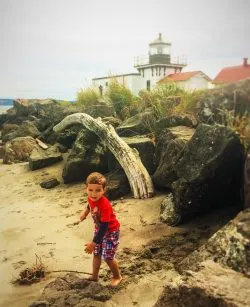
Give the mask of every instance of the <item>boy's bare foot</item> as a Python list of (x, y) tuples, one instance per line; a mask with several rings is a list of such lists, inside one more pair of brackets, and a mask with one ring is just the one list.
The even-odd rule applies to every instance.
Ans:
[(120, 285), (118, 284), (122, 281), (122, 277), (121, 276), (118, 278), (112, 278), (111, 281), (110, 286), (115, 287), (118, 285)]

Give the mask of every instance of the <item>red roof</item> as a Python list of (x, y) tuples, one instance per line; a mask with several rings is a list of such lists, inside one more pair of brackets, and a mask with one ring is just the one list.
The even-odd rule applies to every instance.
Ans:
[(238, 81), (243, 79), (250, 78), (250, 64), (247, 63), (247, 59), (245, 58), (243, 61), (243, 65), (238, 66), (234, 66), (225, 68), (223, 68), (215, 78), (213, 81), (213, 83), (228, 83)]
[(172, 74), (170, 74), (159, 81), (158, 83), (176, 82), (181, 81), (185, 81), (198, 74), (200, 74), (205, 78), (210, 81), (211, 80), (210, 78), (200, 71), (194, 71), (190, 72), (184, 72)]

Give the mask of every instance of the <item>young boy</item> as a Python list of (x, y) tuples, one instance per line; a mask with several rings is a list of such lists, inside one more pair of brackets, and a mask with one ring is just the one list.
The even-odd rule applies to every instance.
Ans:
[(88, 206), (80, 215), (80, 221), (85, 220), (90, 211), (95, 224), (95, 230), (92, 242), (85, 244), (85, 251), (89, 254), (93, 253), (93, 266), (92, 277), (89, 279), (93, 281), (98, 281), (99, 271), (101, 265), (102, 257), (108, 265), (113, 275), (111, 282), (111, 286), (117, 286), (122, 279), (117, 262), (113, 259), (119, 243), (119, 232), (120, 224), (118, 220), (117, 220), (110, 203), (104, 195), (106, 188), (106, 179), (101, 173), (94, 172), (87, 177), (86, 184), (86, 191), (88, 195)]

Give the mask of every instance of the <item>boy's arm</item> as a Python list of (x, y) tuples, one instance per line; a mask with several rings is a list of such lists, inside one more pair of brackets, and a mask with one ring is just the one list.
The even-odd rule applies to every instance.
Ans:
[(108, 229), (108, 222), (101, 222), (100, 225), (100, 227), (98, 231), (94, 237), (92, 242), (85, 244), (85, 251), (89, 254), (90, 254), (94, 251), (96, 244), (100, 244), (104, 236)]
[(86, 220), (86, 218), (90, 212), (89, 204), (86, 209), (83, 211), (81, 213), (79, 219), (80, 217), (80, 221), (83, 221), (85, 218)]
[(93, 239), (93, 242), (97, 244), (100, 244), (102, 240), (108, 229), (108, 222), (100, 222), (100, 226), (98, 231), (95, 235)]

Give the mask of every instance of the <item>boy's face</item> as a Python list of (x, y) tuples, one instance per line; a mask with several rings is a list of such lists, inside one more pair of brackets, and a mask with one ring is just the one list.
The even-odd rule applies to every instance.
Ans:
[(102, 185), (98, 184), (88, 184), (86, 188), (86, 192), (87, 192), (89, 198), (93, 201), (97, 201), (104, 195), (105, 191), (105, 190)]

